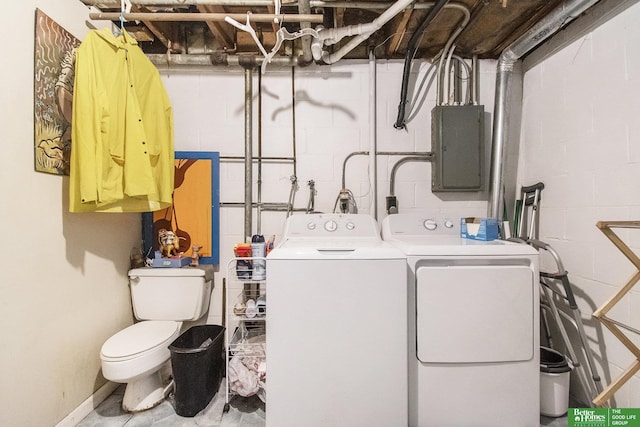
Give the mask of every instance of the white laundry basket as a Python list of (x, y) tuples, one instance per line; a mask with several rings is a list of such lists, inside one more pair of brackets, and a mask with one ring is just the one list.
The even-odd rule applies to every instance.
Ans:
[(568, 409), (570, 381), (570, 375), (571, 369), (565, 356), (555, 350), (545, 347), (540, 347), (540, 414), (552, 417), (559, 417), (567, 413)]

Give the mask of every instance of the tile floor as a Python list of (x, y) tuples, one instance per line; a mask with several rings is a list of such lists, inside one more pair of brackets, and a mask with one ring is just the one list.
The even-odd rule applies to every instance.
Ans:
[(225, 402), (225, 377), (223, 379), (219, 390), (207, 407), (193, 417), (183, 417), (176, 414), (173, 405), (173, 395), (154, 408), (133, 415), (122, 410), (121, 406), (124, 389), (124, 385), (120, 387), (79, 423), (75, 427), (197, 427), (261, 427), (265, 426), (265, 405), (257, 397), (245, 398), (238, 397), (231, 400), (228, 413), (223, 413)]
[[(193, 427), (199, 426), (214, 427), (265, 427), (265, 405), (257, 397), (247, 398), (235, 398), (231, 400), (228, 413), (223, 413), (225, 401), (225, 379), (223, 378), (219, 391), (206, 408), (192, 418), (182, 417), (175, 413), (172, 396), (153, 409), (132, 415), (123, 411), (121, 407), (124, 385), (120, 387), (91, 413), (80, 422), (76, 427)], [(567, 427), (567, 416), (555, 418), (540, 416), (540, 426), (549, 427)]]

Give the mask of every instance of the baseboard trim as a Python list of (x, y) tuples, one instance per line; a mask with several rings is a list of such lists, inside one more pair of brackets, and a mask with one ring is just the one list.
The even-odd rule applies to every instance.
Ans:
[(103, 401), (115, 391), (120, 384), (108, 381), (90, 396), (68, 415), (55, 426), (58, 427), (74, 427), (89, 414)]

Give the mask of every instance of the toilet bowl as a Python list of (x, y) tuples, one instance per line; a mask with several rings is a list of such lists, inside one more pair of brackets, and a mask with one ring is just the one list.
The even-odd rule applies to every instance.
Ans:
[(167, 387), (163, 381), (161, 369), (170, 358), (169, 344), (179, 336), (181, 322), (169, 321), (142, 321), (124, 329), (111, 337), (103, 345), (101, 351), (102, 371), (105, 378), (111, 381), (127, 384), (123, 400), (123, 407), (126, 411), (135, 412), (149, 409), (162, 401), (165, 397)]
[(102, 373), (105, 379), (115, 382), (127, 384), (121, 408), (129, 412), (137, 412), (152, 408), (161, 402), (171, 389), (170, 379), (171, 371), (169, 345), (183, 332), (192, 326), (205, 322), (209, 307), (213, 274), (213, 267), (208, 265), (199, 267), (167, 268), (140, 268), (129, 271), (129, 280), (133, 313), (138, 322), (118, 332), (107, 340), (101, 348), (100, 357), (102, 364)]

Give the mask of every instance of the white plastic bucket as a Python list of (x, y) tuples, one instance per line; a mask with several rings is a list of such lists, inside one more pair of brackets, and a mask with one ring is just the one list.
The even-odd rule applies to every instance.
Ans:
[(559, 417), (567, 413), (569, 401), (570, 375), (571, 368), (568, 363), (566, 357), (560, 353), (547, 347), (540, 347), (540, 414), (552, 417)]

